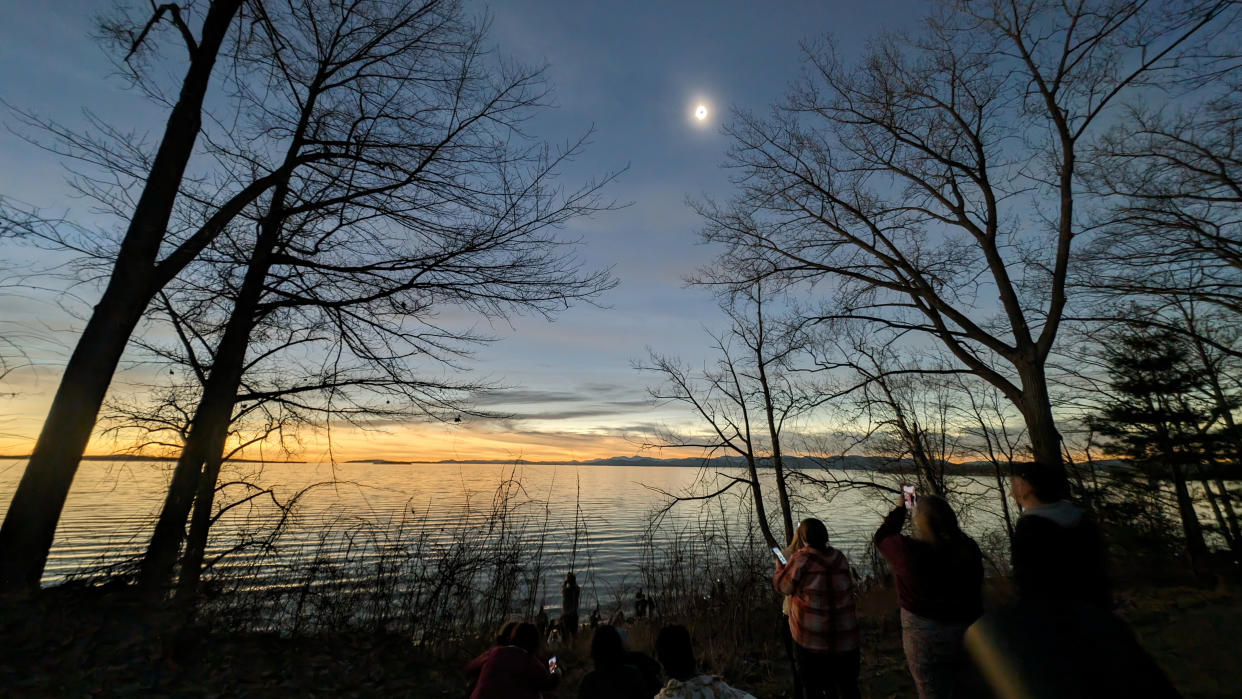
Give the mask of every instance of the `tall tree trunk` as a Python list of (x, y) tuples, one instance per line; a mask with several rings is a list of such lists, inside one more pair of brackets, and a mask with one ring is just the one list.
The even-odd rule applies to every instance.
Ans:
[[(771, 444), (773, 465), (776, 477), (776, 484), (784, 529), (786, 543), (792, 540), (794, 531), (792, 513), (785, 476), (780, 443), (780, 436), (776, 426), (774, 405), (767, 377), (762, 350), (758, 349), (756, 353), (760, 383), (763, 394), (765, 411)], [(759, 322), (762, 323), (762, 315)]]
[(0, 530), (0, 591), (37, 590), (63, 506), (109, 385), (127, 343), (143, 312), (158, 289), (152, 288), (151, 275), (168, 224), (184, 172), (200, 130), (202, 105), (217, 53), (243, 0), (215, 0), (209, 7), (177, 101), (170, 114), (163, 137), (116, 260), (111, 278), (68, 362), (39, 437)]
[[(1199, 464), (1195, 466), (1199, 474), (1199, 481), (1202, 487), (1224, 539), (1237, 564), (1242, 564), (1242, 548), (1234, 533), (1230, 528), (1221, 507), (1220, 499), (1214, 491), (1211, 484), (1204, 471), (1203, 466)], [(1224, 493), (1224, 498), (1228, 497), (1228, 493)]]
[[(1202, 336), (1194, 326), (1192, 315), (1186, 314), (1187, 321), (1192, 324), (1190, 336), (1211, 389), (1213, 401), (1225, 425), (1225, 434), (1229, 436), (1225, 441), (1230, 458), (1235, 467), (1242, 471), (1242, 433), (1238, 430), (1233, 414), (1233, 406), (1226, 395), (1220, 380), (1220, 367), (1213, 362)], [(1230, 493), (1221, 478), (1214, 479), (1219, 490), (1226, 521), (1227, 530), (1234, 541), (1242, 545), (1242, 533)], [(1234, 548), (1240, 566), (1242, 564), (1242, 555)], [(1206, 475), (1199, 468), (1206, 488)]]
[(997, 490), (999, 496), (1005, 527), (1006, 535), (1011, 547), (1013, 542), (1013, 526), (1009, 502), (1009, 497), (1006, 490), (1004, 476), (999, 461), (993, 459), (993, 463)]
[(775, 538), (772, 532), (766, 516), (766, 508), (763, 500), (756, 462), (753, 454), (747, 453), (746, 458), (752, 486), (751, 490), (753, 497), (758, 521), (762, 535), (769, 546), (783, 546)]
[(1180, 518), (1182, 523), (1187, 552), (1190, 559), (1193, 572), (1197, 578), (1201, 578), (1205, 571), (1208, 555), (1208, 551), (1203, 534), (1202, 527), (1194, 510), (1193, 501), (1189, 492), (1185, 470), (1180, 465), (1172, 465), (1171, 469)]
[[(216, 352), (204, 392), (204, 399), (196, 411), (194, 423), (187, 438), (185, 451), (197, 454), (191, 470), (197, 471), (202, 466), (197, 482), (190, 531), (182, 561), (178, 595), (183, 598), (192, 594), (196, 589), (207, 540), (216, 486), (234, 406), (244, 370), (245, 358), (260, 301), (281, 226), (280, 205), (276, 204), (265, 223), (224, 335)], [(169, 518), (183, 524), (189, 512), (183, 509), (169, 514)], [(277, 189), (277, 196), (284, 197), (284, 186)], [(184, 494), (177, 502), (185, 501)]]
[(1041, 464), (1054, 465), (1062, 465), (1061, 437), (1056, 427), (1052, 411), (1045, 373), (1043, 367), (1032, 364), (1021, 368), (1022, 387), (1021, 400), (1019, 407), (1027, 427), (1033, 459)]
[(773, 440), (773, 462), (779, 502), (781, 509), (786, 542), (791, 541), (793, 537), (794, 528), (791, 505), (786, 481), (785, 472), (778, 439)]
[(194, 503), (190, 529), (182, 562), (177, 586), (176, 597), (179, 603), (191, 601), (196, 594), (201, 576), (209, 531), (212, 524), (212, 517), (215, 489), (223, 459), (223, 439), (219, 448), (207, 461), (200, 477)]
[(906, 440), (911, 452), (911, 456), (923, 483), (927, 485), (933, 494), (942, 497), (946, 497), (947, 491), (944, 475), (943, 461), (934, 457), (928, 451), (924, 437), (927, 432), (916, 423), (912, 425), (907, 424), (902, 433), (908, 435)]
[[(1234, 540), (1242, 546), (1242, 530), (1240, 530), (1238, 517), (1232, 503), (1232, 496), (1221, 478), (1215, 478), (1213, 480), (1221, 494), (1220, 498), (1226, 517), (1227, 526)], [(1242, 558), (1239, 558), (1239, 564), (1242, 565)]]
[[(208, 518), (219, 465), (244, 368), (245, 356), (274, 251), (279, 241), (283, 218), (284, 200), (288, 192), (288, 179), (277, 184), (268, 214), (265, 218), (224, 334), (213, 356), (211, 368), (172, 479), (166, 499), (142, 565), (141, 581), (151, 594), (161, 594), (171, 575), (183, 536), (185, 523), (196, 500), (206, 500)], [(209, 485), (204, 496), (203, 483), (209, 481)], [(209, 465), (216, 463), (214, 473)]]

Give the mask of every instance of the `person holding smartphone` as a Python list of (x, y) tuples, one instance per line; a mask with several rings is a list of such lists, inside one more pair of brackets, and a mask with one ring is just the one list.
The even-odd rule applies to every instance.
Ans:
[(533, 623), (523, 622), (512, 628), (507, 644), (492, 647), (468, 663), (465, 669), (468, 676), (477, 674), (478, 678), (469, 699), (542, 699), (542, 691), (555, 688), (561, 676), (561, 671), (554, 658), (546, 665), (538, 656), (539, 644), (539, 631)]
[[(954, 511), (944, 498), (934, 495), (914, 496), (912, 488), (903, 487), (903, 503), (888, 515), (874, 537), (875, 545), (887, 561), (895, 579), (901, 610), (903, 649), (920, 698), (972, 696), (977, 687), (963, 645), (965, 629), (982, 614), (983, 557), (977, 544), (960, 529)], [(913, 536), (902, 535), (901, 529), (911, 508), (906, 503), (913, 504)]]
[(772, 580), (775, 590), (789, 597), (788, 627), (793, 643), (796, 671), (807, 699), (824, 699), (828, 698), (857, 699), (861, 696), (858, 684), (860, 668), (860, 636), (855, 607), (853, 583), (849, 562), (844, 553), (828, 545), (828, 532), (822, 521), (808, 517), (799, 524), (797, 538), (805, 545), (790, 556), (783, 566), (778, 559)]

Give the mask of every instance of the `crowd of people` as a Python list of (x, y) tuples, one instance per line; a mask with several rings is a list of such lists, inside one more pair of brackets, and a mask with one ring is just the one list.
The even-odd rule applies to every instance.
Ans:
[[(661, 629), (655, 641), (656, 658), (626, 648), (623, 628), (604, 623), (593, 630), (590, 651), (593, 669), (583, 677), (578, 690), (579, 699), (743, 699), (755, 699), (750, 694), (731, 687), (720, 677), (700, 672), (689, 632), (683, 625), (669, 625)], [(554, 654), (544, 661), (537, 627), (531, 622), (512, 622), (502, 629), (493, 646), (466, 664), (469, 699), (539, 699), (544, 691), (554, 689), (560, 682), (562, 671)]]
[[(1016, 466), (1011, 478), (1011, 494), (1022, 510), (1012, 536), (1013, 608), (982, 624), (984, 559), (978, 545), (960, 528), (956, 514), (944, 497), (928, 494), (898, 505), (883, 520), (872, 540), (893, 574), (900, 611), (903, 650), (919, 699), (985, 696), (985, 683), (999, 676), (1026, 696), (1064, 696), (1065, 692), (1109, 684), (1109, 693), (1080, 696), (1121, 696), (1113, 691), (1125, 683), (1142, 684), (1145, 696), (1177, 696), (1176, 692), (1119, 622), (1108, 613), (1111, 601), (1103, 539), (1093, 520), (1069, 499), (1068, 483), (1061, 468), (1033, 463)], [(861, 641), (850, 562), (844, 553), (830, 545), (827, 527), (820, 519), (803, 519), (777, 561), (772, 577), (773, 590), (784, 596), (782, 629), (794, 679), (795, 698), (860, 698)], [(681, 625), (664, 626), (655, 640), (656, 659), (626, 648), (626, 631), (620, 623), (597, 625), (598, 608), (592, 615), (591, 657), (595, 668), (581, 681), (578, 697), (595, 699), (666, 698), (744, 699), (751, 696), (698, 669), (689, 632)], [(467, 665), (472, 699), (539, 697), (559, 682), (561, 671), (554, 656), (545, 662), (538, 653), (542, 629), (524, 622), (506, 627), (494, 646)], [(572, 636), (578, 629), (578, 588), (572, 572), (562, 587), (561, 634)], [(1071, 649), (1084, 638), (1101, 638), (1109, 649), (1087, 664)], [(1053, 625), (1042, 632), (1032, 619), (1075, 619), (1074, 639), (1057, 638), (1068, 632)], [(1127, 668), (1128, 679), (1105, 676), (1113, 666)], [(641, 615), (651, 612), (650, 600), (639, 594)], [(555, 633), (548, 636), (551, 646), (561, 637)], [(901, 533), (909, 517), (911, 534)], [(1024, 671), (1023, 666), (1044, 668), (1039, 672)]]

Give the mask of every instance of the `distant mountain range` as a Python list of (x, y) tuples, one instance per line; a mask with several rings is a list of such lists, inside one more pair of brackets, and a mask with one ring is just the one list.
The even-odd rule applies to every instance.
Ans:
[[(518, 459), (466, 460), (448, 459), (431, 462), (378, 459), (354, 459), (343, 463), (391, 465), (407, 465), (427, 463), (439, 464), (488, 465), (560, 465), (593, 466), (742, 468), (747, 464), (741, 456), (722, 456), (706, 459), (700, 457), (660, 458), (641, 456), (614, 456), (599, 459), (579, 460), (543, 461)], [(908, 459), (895, 461), (888, 457), (851, 455), (846, 457), (836, 456), (819, 459), (795, 456), (782, 459), (787, 468), (810, 470), (825, 468), (845, 470), (859, 470), (896, 473), (905, 473), (913, 471), (913, 463)], [(89, 455), (82, 458), (86, 461), (176, 461), (175, 457), (166, 457), (117, 454), (113, 455)], [(990, 462), (967, 462), (953, 465), (952, 470), (955, 474), (994, 475), (994, 468)], [(1117, 460), (1100, 460), (1095, 462), (1096, 469), (1107, 471), (1125, 462)], [(296, 460), (282, 461), (252, 459), (230, 459), (230, 461), (249, 463), (308, 463)], [(5, 455), (1, 459), (29, 459), (28, 455)], [(768, 459), (760, 459), (759, 463), (764, 466), (770, 465)]]
[[(614, 456), (600, 459), (549, 461), (503, 459), (483, 460), (475, 459), (463, 460), (449, 459), (432, 462), (398, 461), (379, 459), (359, 459), (346, 462), (392, 465), (408, 465), (417, 463), (499, 465), (567, 465), (590, 466), (673, 467), (685, 467), (742, 468), (747, 464), (741, 456), (720, 456), (705, 460), (701, 457), (659, 458), (640, 456)], [(901, 473), (913, 471), (913, 462), (907, 459), (894, 461), (890, 457), (849, 455), (844, 457), (836, 456), (819, 459), (804, 457), (784, 457), (784, 464), (789, 468), (810, 470), (823, 468)], [(994, 475), (994, 466), (988, 462), (965, 462), (952, 466), (953, 473)], [(1095, 462), (1098, 469), (1107, 470), (1119, 462), (1109, 460)], [(760, 465), (769, 466), (769, 459), (760, 459)]]
[[(168, 457), (145, 455), (113, 454), (111, 455), (84, 455), (81, 460), (86, 461), (107, 461), (130, 462), (136, 461), (149, 462), (176, 462), (179, 457)], [(284, 460), (231, 458), (225, 461), (243, 463), (309, 463), (303, 460)], [(0, 459), (30, 459), (30, 454), (24, 455), (0, 455)]]

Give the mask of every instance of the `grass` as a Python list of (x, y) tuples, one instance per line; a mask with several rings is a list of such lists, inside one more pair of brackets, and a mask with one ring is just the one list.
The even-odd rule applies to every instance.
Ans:
[[(399, 522), (374, 523), (344, 518), (325, 528), (318, 541), (275, 565), (260, 552), (243, 565), (217, 566), (205, 577), (204, 594), (190, 610), (170, 604), (152, 604), (136, 591), (124, 566), (45, 591), (33, 599), (0, 600), (0, 685), (16, 695), (300, 696), (463, 696), (462, 665), (482, 650), (505, 620), (534, 616), (548, 570), (555, 564), (542, 542), (564, 530), (549, 523), (547, 508), (526, 497), (517, 482), (506, 482), (481, 510), (446, 529), (428, 527), (425, 516), (408, 510)], [(746, 521), (728, 520), (721, 511), (670, 533), (667, 522), (653, 521), (635, 566), (636, 582), (656, 604), (655, 617), (627, 623), (630, 649), (651, 653), (656, 632), (665, 623), (680, 623), (691, 629), (702, 668), (759, 697), (791, 697), (789, 666), (780, 637), (780, 597), (770, 590), (771, 555)], [(1242, 621), (1242, 593), (1232, 585), (1210, 590), (1137, 581), (1118, 593), (1119, 610), (1187, 697), (1231, 697), (1242, 684), (1242, 665), (1234, 659)], [(866, 555), (858, 603), (863, 639), (862, 686), (867, 697), (914, 696), (902, 651), (896, 598), (874, 558)], [(577, 697), (577, 686), (590, 667), (588, 630), (555, 651), (566, 676), (556, 696)], [(1007, 598), (1003, 541), (984, 541), (992, 572), (985, 598), (994, 605)], [(617, 587), (601, 610), (606, 620), (617, 610), (629, 611), (630, 589)], [(590, 536), (575, 520), (573, 551), (590, 565)]]
[[(115, 583), (98, 587), (71, 585), (49, 589), (33, 600), (9, 600), (0, 605), (0, 634), (6, 641), (0, 661), (0, 684), (13, 696), (246, 696), (375, 696), (462, 697), (465, 682), (460, 667), (488, 644), (482, 635), (419, 646), (406, 634), (342, 630), (300, 634), (214, 629), (200, 622), (187, 624), (170, 609), (153, 609), (129, 587)], [(1236, 662), (1238, 629), (1242, 627), (1242, 595), (1235, 586), (1211, 590), (1179, 586), (1122, 590), (1120, 611), (1188, 699), (1236, 696), (1236, 688), (1242, 685), (1242, 665)], [(638, 621), (627, 628), (631, 648), (649, 652), (655, 631), (662, 622), (686, 622), (692, 629), (705, 670), (724, 675), (729, 682), (764, 698), (790, 697), (789, 678), (774, 616), (741, 635), (711, 602), (691, 616)], [(859, 600), (864, 645), (862, 679), (865, 697), (910, 697), (913, 691), (902, 656), (895, 598), (890, 589), (874, 588)], [(555, 650), (566, 674), (556, 696), (573, 697), (590, 664), (588, 656), (590, 633), (583, 631), (573, 644)], [(774, 609), (761, 602), (754, 612), (756, 620)]]

